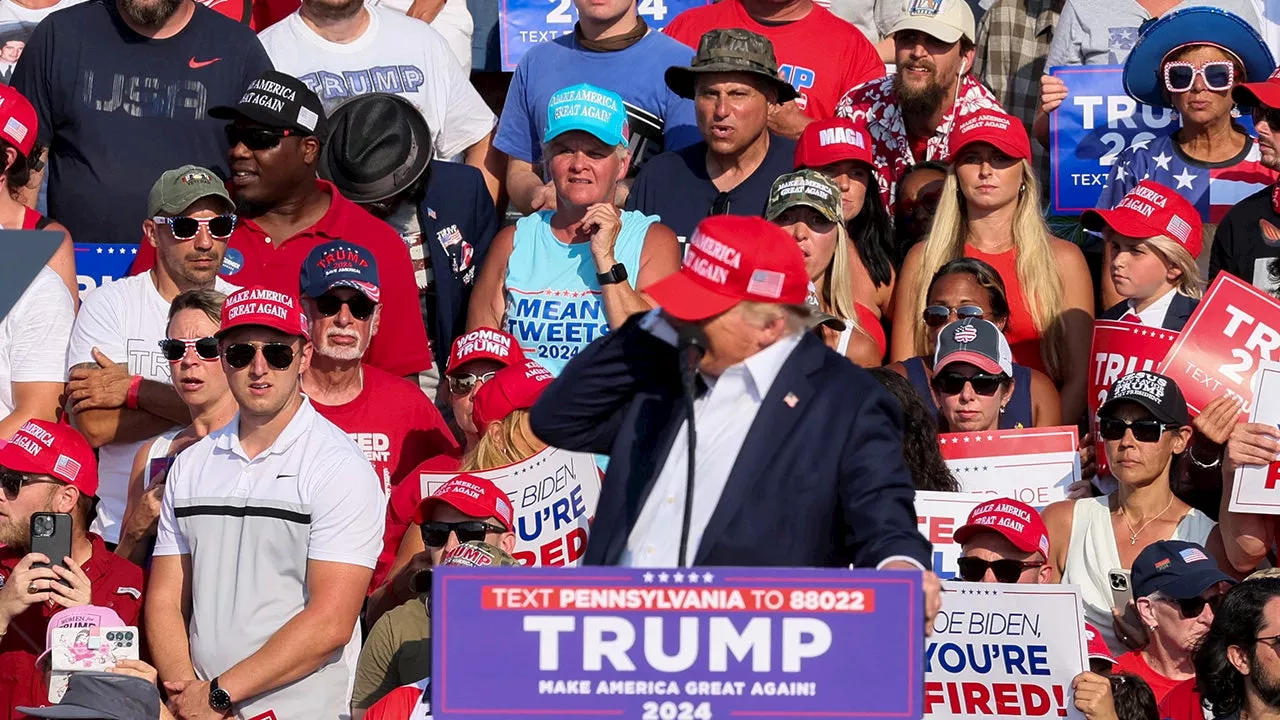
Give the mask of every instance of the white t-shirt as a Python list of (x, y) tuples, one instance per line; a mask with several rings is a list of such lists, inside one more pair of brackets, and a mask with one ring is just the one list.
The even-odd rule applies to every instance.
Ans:
[(409, 99), (422, 114), (430, 128), (436, 159), (450, 160), (486, 136), (495, 126), (496, 118), (470, 82), (442, 35), (424, 22), (385, 8), (367, 6), (371, 19), (363, 36), (346, 44), (332, 43), (313, 32), (297, 11), (258, 35), (276, 69), (299, 78), (321, 98), (327, 112), (352, 96), (376, 92), (392, 92)]
[[(472, 40), (474, 29), (473, 19), (468, 9), (466, 0), (447, 0), (434, 19), (430, 22), (430, 26), (435, 29), (445, 38), (464, 71), (469, 74), (472, 68)], [(413, 3), (412, 0), (369, 0), (371, 5), (385, 8), (406, 16)]]
[(15, 408), (12, 384), (28, 382), (64, 382), (63, 364), (75, 316), (71, 295), (56, 272), (44, 266), (0, 324), (0, 418), (9, 415)]
[[(239, 441), (240, 416), (177, 455), (168, 473), (155, 550), (155, 555), (190, 555), (192, 611), (189, 632), (191, 658), (198, 677), (209, 681), (255, 652), (308, 604), (308, 561), (321, 561), (373, 568), (383, 542), (385, 511), (381, 483), (362, 451), (343, 431), (321, 416), (306, 398), (274, 443), (250, 461)], [(236, 706), (237, 716), (243, 720), (271, 713), (281, 720), (344, 720), (349, 717), (352, 688), (360, 646), (360, 628), (357, 622), (348, 643), (313, 674)]]
[(61, 0), (52, 6), (41, 9), (32, 9), (24, 7), (10, 0), (0, 0), (0, 82), (8, 85), (14, 67), (36, 25), (51, 13), (83, 2), (86, 0)]
[[(66, 356), (67, 373), (76, 364), (95, 362), (91, 350), (96, 347), (115, 363), (128, 362), (129, 374), (164, 383), (170, 382), (170, 369), (157, 344), (166, 337), (170, 303), (164, 300), (156, 288), (149, 272), (108, 282), (85, 296), (75, 322)], [(109, 542), (118, 543), (122, 516), (126, 503), (128, 482), (133, 460), (142, 442), (108, 444), (99, 449), (98, 515), (91, 529)], [(214, 289), (226, 294), (239, 288), (218, 278)]]

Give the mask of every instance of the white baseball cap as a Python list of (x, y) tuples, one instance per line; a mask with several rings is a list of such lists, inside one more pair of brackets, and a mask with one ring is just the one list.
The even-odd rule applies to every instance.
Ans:
[(902, 12), (890, 31), (890, 35), (905, 30), (918, 30), (946, 43), (955, 43), (963, 37), (974, 43), (976, 34), (974, 14), (966, 0), (903, 0)]

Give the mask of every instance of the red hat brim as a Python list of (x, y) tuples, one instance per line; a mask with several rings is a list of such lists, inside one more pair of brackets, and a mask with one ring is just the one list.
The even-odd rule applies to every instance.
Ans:
[(683, 271), (679, 271), (649, 286), (645, 291), (666, 313), (679, 320), (690, 322), (704, 320), (720, 314), (730, 309), (744, 298), (721, 294), (692, 279)]

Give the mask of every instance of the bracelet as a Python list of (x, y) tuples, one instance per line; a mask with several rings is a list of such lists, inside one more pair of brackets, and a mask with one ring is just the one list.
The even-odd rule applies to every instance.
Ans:
[(1207, 464), (1200, 461), (1195, 456), (1193, 447), (1189, 447), (1187, 453), (1191, 461), (1196, 467), (1207, 470), (1217, 468), (1221, 463), (1221, 453), (1210, 463)]
[(141, 375), (135, 375), (131, 377), (126, 399), (126, 408), (133, 410), (138, 409), (138, 398), (140, 389), (143, 379)]

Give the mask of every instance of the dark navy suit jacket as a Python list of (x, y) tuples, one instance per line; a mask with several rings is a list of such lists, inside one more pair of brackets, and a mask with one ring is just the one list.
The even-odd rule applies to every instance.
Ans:
[[(930, 545), (917, 530), (913, 484), (902, 458), (900, 413), (894, 400), (872, 376), (829, 349), (814, 334), (806, 334), (780, 370), (749, 431), (694, 557), (694, 565), (719, 566), (873, 567), (893, 555), (907, 556), (930, 568)], [(542, 440), (561, 448), (611, 455), (585, 556), (586, 565), (615, 565), (621, 560), (629, 536), (685, 418), (677, 351), (639, 326), (641, 314), (584, 349), (541, 396), (531, 413), (532, 429)]]
[[(1164, 329), (1181, 332), (1193, 312), (1198, 305), (1199, 300), (1184, 295), (1175, 291), (1163, 321), (1162, 325)], [(1129, 310), (1127, 300), (1122, 302), (1104, 311), (1099, 319), (1108, 320), (1120, 320)]]

